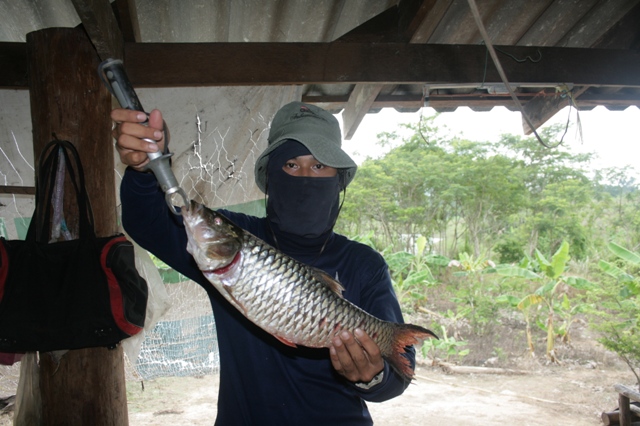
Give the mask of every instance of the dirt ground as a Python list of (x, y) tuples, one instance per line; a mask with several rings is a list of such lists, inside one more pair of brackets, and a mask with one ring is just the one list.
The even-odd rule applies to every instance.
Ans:
[[(456, 426), (503, 424), (525, 426), (568, 426), (601, 424), (600, 416), (603, 411), (611, 411), (617, 407), (617, 395), (612, 387), (617, 383), (634, 386), (633, 377), (623, 364), (609, 361), (605, 363), (594, 361), (579, 365), (542, 365), (532, 361), (516, 370), (525, 374), (469, 374), (447, 373), (441, 368), (423, 364), (418, 366), (414, 383), (401, 396), (386, 402), (369, 404), (375, 424), (379, 426), (441, 425)], [(130, 426), (188, 426), (211, 425), (216, 414), (217, 388), (217, 375), (201, 377), (182, 377), (162, 378), (144, 382), (144, 390), (141, 381), (127, 381)], [(0, 415), (0, 426), (12, 426), (12, 412)]]
[[(479, 426), (509, 425), (528, 426), (577, 426), (602, 425), (601, 412), (616, 410), (618, 396), (614, 389), (615, 383), (636, 387), (635, 377), (626, 365), (614, 354), (606, 350), (598, 343), (595, 335), (581, 322), (576, 322), (571, 343), (557, 345), (556, 350), (562, 364), (550, 364), (542, 352), (533, 359), (527, 351), (523, 322), (502, 321), (502, 325), (483, 337), (470, 336), (469, 343), (471, 354), (464, 358), (464, 365), (508, 369), (512, 374), (464, 374), (447, 372), (417, 351), (416, 379), (402, 395), (385, 403), (368, 403), (376, 426), (410, 426), (414, 425)], [(216, 412), (217, 376), (207, 376), (200, 378), (166, 378), (144, 383), (144, 391), (140, 383), (128, 382), (129, 418), (131, 426), (212, 425)], [(409, 321), (418, 324), (430, 324), (425, 318), (413, 317)], [(545, 348), (545, 336), (540, 334), (537, 348)], [(496, 352), (496, 347), (503, 349), (502, 356)]]
[[(526, 371), (523, 375), (505, 374), (448, 374), (436, 367), (422, 366), (418, 368), (416, 381), (399, 397), (387, 402), (369, 404), (375, 424), (379, 426), (438, 425), (458, 426), (499, 424), (529, 426), (538, 425), (551, 426), (599, 425), (602, 411), (609, 411), (617, 407), (617, 396), (612, 386), (617, 383), (633, 384), (630, 375), (622, 367), (604, 370), (590, 363), (586, 366), (544, 366)], [(217, 376), (206, 376), (198, 378), (164, 378), (144, 383), (144, 391), (139, 383), (128, 382), (129, 416), (131, 426), (212, 425), (216, 411)]]
[[(618, 405), (614, 385), (619, 383), (635, 387), (635, 378), (629, 369), (612, 353), (604, 350), (585, 329), (574, 334), (576, 338), (570, 346), (558, 347), (558, 353), (562, 355), (562, 364), (549, 364), (542, 355), (534, 359), (522, 353), (511, 353), (508, 359), (483, 363), (487, 366), (512, 370), (510, 374), (467, 374), (445, 372), (442, 367), (434, 366), (419, 354), (415, 380), (401, 396), (386, 402), (369, 404), (375, 424), (379, 426), (443, 425), (450, 426), (476, 425), (563, 426), (601, 425), (601, 412), (614, 410)], [(218, 376), (214, 375), (199, 377), (167, 377), (142, 382), (128, 374), (127, 389), (130, 426), (189, 426), (212, 425), (216, 414)], [(6, 370), (1, 370), (0, 382), (17, 384), (17, 376), (9, 377)], [(12, 411), (0, 415), (0, 426), (12, 425)], [(502, 339), (512, 339), (519, 348), (523, 344), (513, 335), (502, 333)], [(468, 357), (466, 365), (483, 366), (482, 361)], [(11, 395), (11, 390), (0, 385), (0, 397)], [(471, 353), (481, 353), (482, 349), (476, 346)]]

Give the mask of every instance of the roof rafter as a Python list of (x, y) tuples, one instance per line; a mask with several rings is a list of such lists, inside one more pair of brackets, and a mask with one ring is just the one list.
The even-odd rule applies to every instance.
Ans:
[[(453, 0), (402, 0), (397, 7), (390, 9), (382, 15), (388, 15), (388, 22), (387, 27), (391, 27), (391, 30), (387, 30), (387, 41), (396, 40), (401, 42), (416, 43), (423, 43), (430, 38), (438, 23)], [(350, 139), (355, 133), (359, 125), (371, 108), (373, 103), (385, 86), (381, 84), (370, 85), (372, 84), (358, 83), (352, 92), (348, 103), (343, 114), (343, 131), (345, 139)], [(380, 21), (381, 15), (370, 20)], [(364, 23), (360, 28), (367, 28), (369, 23)], [(378, 28), (379, 24), (371, 26)], [(360, 31), (356, 28), (355, 33)], [(345, 38), (349, 37), (348, 33)]]
[(72, 0), (76, 11), (100, 58), (104, 59), (111, 58), (122, 59), (124, 51), (124, 41), (123, 37), (108, 0)]

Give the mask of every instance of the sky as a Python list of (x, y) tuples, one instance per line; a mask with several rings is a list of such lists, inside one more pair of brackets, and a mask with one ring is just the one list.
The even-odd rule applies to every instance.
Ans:
[[(592, 168), (616, 167), (620, 168), (629, 165), (636, 169), (636, 176), (640, 176), (640, 109), (633, 106), (621, 111), (610, 111), (603, 107), (597, 107), (590, 111), (582, 111), (578, 113), (582, 128), (582, 141), (577, 131), (577, 117), (575, 109), (564, 108), (541, 127), (545, 127), (553, 123), (566, 124), (568, 118), (571, 125), (563, 141), (570, 147), (572, 152), (595, 152), (598, 158), (592, 163)], [(460, 135), (466, 139), (480, 141), (498, 141), (501, 134), (506, 133), (527, 137), (523, 132), (521, 113), (512, 112), (503, 107), (497, 107), (487, 112), (475, 112), (465, 106), (454, 111), (440, 114), (435, 123), (440, 128), (446, 127), (450, 133)], [(351, 155), (357, 163), (361, 163), (367, 156), (376, 157), (385, 153), (375, 144), (378, 133), (396, 130), (399, 123), (417, 123), (421, 114), (429, 116), (436, 112), (431, 108), (424, 108), (416, 113), (400, 113), (387, 107), (376, 114), (368, 114), (363, 120), (352, 139), (343, 141), (343, 148)]]

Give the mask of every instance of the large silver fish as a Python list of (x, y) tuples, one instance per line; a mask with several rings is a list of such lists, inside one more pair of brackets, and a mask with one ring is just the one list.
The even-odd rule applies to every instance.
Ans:
[(413, 379), (413, 371), (408, 360), (403, 356), (406, 347), (436, 336), (430, 330), (411, 324), (399, 324), (378, 319), (341, 297), (342, 288), (338, 282), (322, 271), (300, 263), (235, 225), (223, 216), (192, 200), (189, 207), (182, 212), (188, 238), (187, 250), (194, 258), (204, 275), (226, 299), (250, 320), (285, 344), (292, 346), (300, 345), (317, 348), (330, 346), (333, 338), (344, 329), (352, 333), (357, 328), (361, 328), (377, 343), (383, 356), (395, 370), (408, 380)]

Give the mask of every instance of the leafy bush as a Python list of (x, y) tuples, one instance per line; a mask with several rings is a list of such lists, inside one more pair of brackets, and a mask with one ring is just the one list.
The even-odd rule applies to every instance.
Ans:
[(518, 241), (512, 236), (508, 236), (499, 242), (498, 242), (494, 248), (494, 252), (498, 254), (499, 262), (503, 264), (514, 263), (518, 263), (525, 255), (522, 242)]
[(609, 249), (617, 258), (619, 265), (602, 260), (599, 263), (599, 268), (610, 278), (603, 280), (599, 287), (591, 292), (590, 296), (594, 303), (594, 308), (592, 312), (592, 327), (603, 335), (599, 340), (606, 348), (616, 353), (629, 367), (635, 376), (640, 389), (640, 278), (626, 271), (640, 267), (640, 254), (628, 250), (614, 243), (609, 243)]

